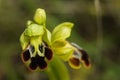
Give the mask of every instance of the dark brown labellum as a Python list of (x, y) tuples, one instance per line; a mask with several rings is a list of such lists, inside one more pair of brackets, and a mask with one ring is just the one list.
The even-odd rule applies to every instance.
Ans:
[(53, 53), (51, 49), (47, 47), (45, 47), (45, 57), (49, 60), (51, 60), (53, 56)]
[(31, 70), (35, 70), (36, 69), (38, 65), (36, 61), (36, 59), (37, 58), (33, 57), (31, 58), (31, 62), (29, 66)]
[(82, 53), (82, 59), (87, 67), (88, 66), (90, 65), (88, 53), (87, 55), (86, 51), (82, 50), (79, 51)]
[(73, 64), (71, 65), (78, 66), (80, 65), (80, 60), (77, 58), (74, 57), (70, 58), (70, 62)]
[(31, 70), (35, 70), (38, 66), (40, 69), (45, 69), (47, 66), (47, 64), (44, 58), (45, 57), (42, 57), (37, 54), (36, 56), (31, 58), (31, 62), (29, 66)]
[(86, 51), (81, 48), (76, 44), (75, 43), (71, 43), (71, 45), (78, 49), (79, 53), (80, 51), (79, 55), (80, 53), (82, 57), (81, 58), (84, 63), (87, 67), (90, 66), (89, 56)]
[(21, 57), (23, 61), (24, 62), (28, 61), (30, 58), (30, 53), (28, 49), (26, 49), (21, 55)]

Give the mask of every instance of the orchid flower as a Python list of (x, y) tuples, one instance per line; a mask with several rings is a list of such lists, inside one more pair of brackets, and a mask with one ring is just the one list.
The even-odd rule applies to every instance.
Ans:
[(71, 34), (71, 30), (72, 30), (74, 24), (70, 22), (65, 22), (63, 23), (62, 23), (55, 27), (55, 28), (52, 33), (51, 40), (51, 49), (54, 51), (52, 52), (61, 58), (61, 59), (68, 62), (71, 67), (75, 69), (79, 69), (81, 65), (82, 62), (84, 66), (85, 64), (85, 67), (90, 67), (90, 62), (89, 57), (85, 50), (84, 50), (76, 44), (75, 43), (71, 43), (66, 40)]
[(20, 40), (23, 51), (21, 54), (22, 61), (25, 63), (30, 70), (34, 70), (38, 69), (38, 67), (42, 70), (46, 68), (47, 66), (47, 62), (52, 59), (53, 52), (52, 51), (43, 41), (42, 38), (43, 40), (43, 36), (46, 31), (45, 25), (46, 17), (45, 11), (42, 9), (37, 9), (35, 14), (34, 19), (35, 22), (29, 21), (27, 23), (27, 27), (22, 34), (20, 38)]
[(89, 57), (85, 50), (84, 50), (76, 44), (74, 43), (70, 43), (70, 42), (66, 40), (69, 36), (70, 38), (72, 27), (73, 29), (74, 24), (70, 22), (64, 22), (56, 26), (52, 32), (49, 31), (46, 27), (46, 14), (44, 10), (39, 8), (40, 9), (37, 9), (35, 14), (34, 17), (34, 21), (28, 21), (27, 23), (27, 27), (21, 35), (20, 40), (20, 41), (23, 51), (21, 54), (22, 61), (23, 61), (30, 70), (39, 70), (37, 69), (43, 70), (47, 68), (49, 61), (53, 62), (52, 61), (52, 58), (56, 56), (57, 56), (64, 61), (68, 62), (71, 67), (75, 69), (79, 69), (81, 67), (81, 63), (87, 67), (90, 67), (90, 62)]

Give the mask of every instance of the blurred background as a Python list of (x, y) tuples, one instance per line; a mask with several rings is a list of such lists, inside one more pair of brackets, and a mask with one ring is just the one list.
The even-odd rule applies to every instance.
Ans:
[(26, 27), (26, 21), (28, 20), (32, 20), (33, 18), (34, 13), (37, 8), (42, 8), (46, 10), (47, 16), (47, 28), (51, 30), (58, 24), (67, 21), (73, 22), (75, 25), (72, 31), (72, 35), (71, 36), (68, 40), (76, 43), (85, 49), (88, 53), (91, 59), (92, 68), (88, 69), (87, 69), (83, 67), (81, 69), (77, 70), (72, 69), (66, 64), (67, 68), (68, 67), (71, 78), (71, 80), (120, 80), (120, 75), (119, 77), (120, 71), (120, 0), (0, 0), (0, 80), (49, 80), (47, 76), (44, 72), (34, 72), (32, 73), (28, 72), (21, 60), (20, 58), (21, 48), (19, 41), (20, 34), (21, 34)]

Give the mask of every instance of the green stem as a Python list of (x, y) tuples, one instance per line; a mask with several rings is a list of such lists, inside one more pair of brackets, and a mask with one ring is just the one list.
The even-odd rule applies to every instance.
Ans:
[[(68, 71), (65, 65), (59, 58), (59, 56), (58, 58), (55, 54), (54, 57), (50, 64), (51, 70), (52, 68), (52, 73), (54, 73), (54, 75), (55, 75), (57, 79), (55, 80), (70, 80), (70, 78), (68, 72)], [(51, 80), (53, 80), (52, 78)], [(50, 75), (50, 77), (51, 77), (51, 76)]]
[(57, 80), (51, 68), (52, 67), (48, 67), (45, 71), (49, 78), (49, 80)]
[[(102, 46), (103, 45), (103, 25), (102, 25), (102, 9), (101, 8), (100, 0), (94, 0), (95, 10), (96, 10), (96, 20), (97, 20), (97, 50), (96, 50), (98, 54), (96, 56), (98, 56), (98, 57), (96, 57), (100, 64), (102, 57), (100, 54), (101, 53), (101, 50), (103, 46)], [(99, 55), (98, 55), (99, 54)]]

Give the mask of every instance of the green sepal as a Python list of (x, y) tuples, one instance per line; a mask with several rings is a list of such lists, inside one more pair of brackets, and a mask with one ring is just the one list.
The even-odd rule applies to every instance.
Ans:
[(20, 40), (21, 46), (23, 50), (28, 46), (29, 42), (29, 37), (24, 35), (24, 31), (20, 37)]
[(74, 24), (70, 22), (65, 22), (63, 23), (62, 23), (55, 27), (55, 28), (52, 33), (52, 42), (59, 40), (64, 40), (70, 36), (71, 32), (71, 30)]

